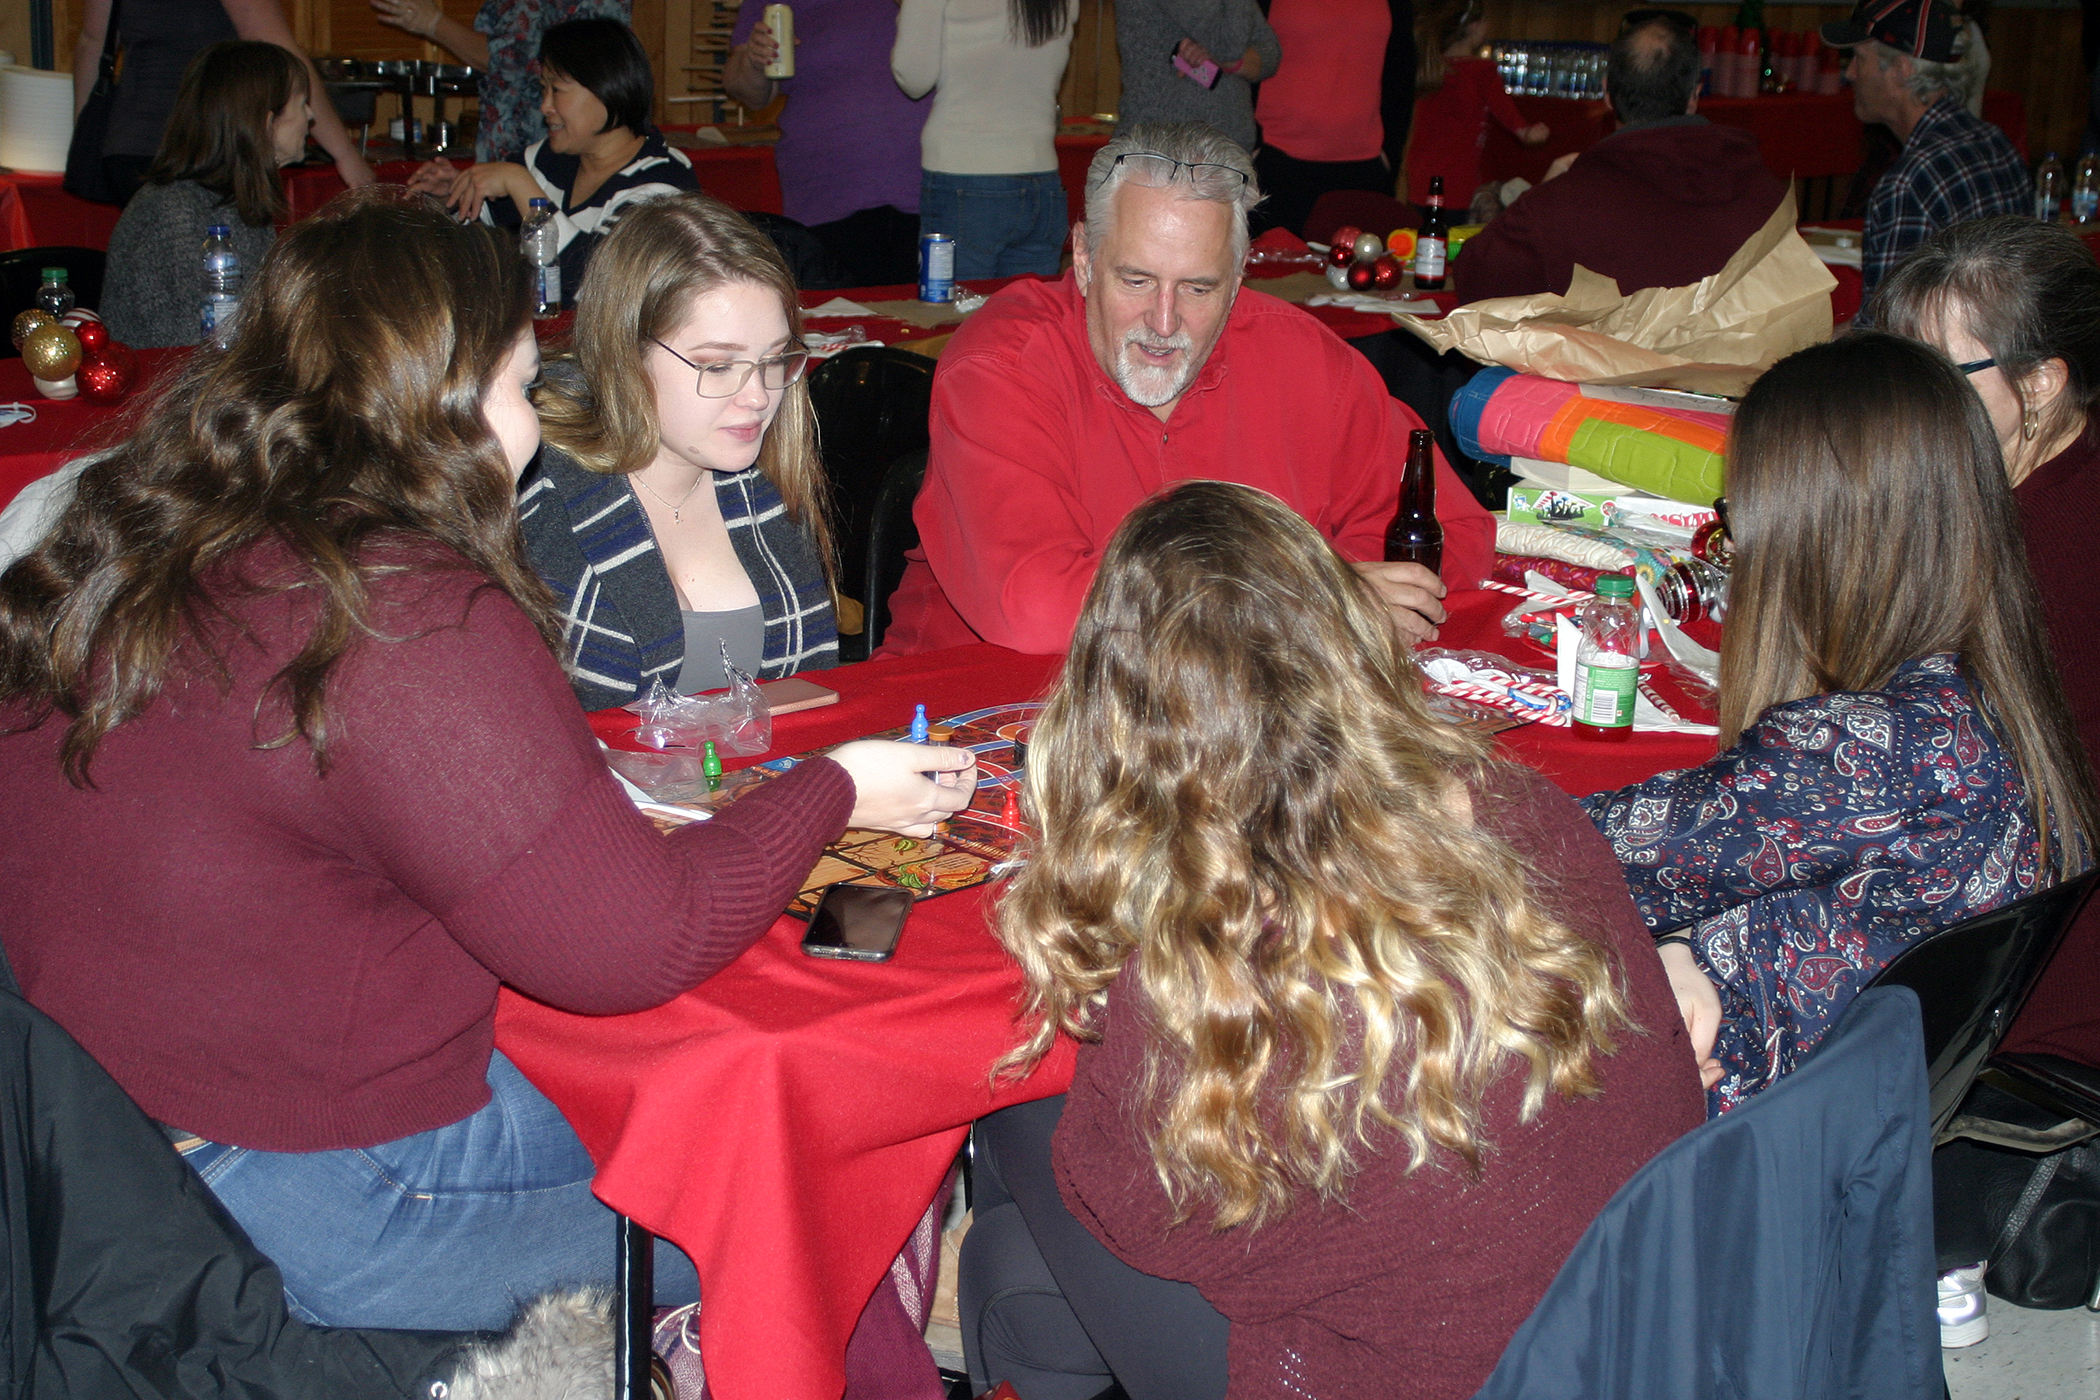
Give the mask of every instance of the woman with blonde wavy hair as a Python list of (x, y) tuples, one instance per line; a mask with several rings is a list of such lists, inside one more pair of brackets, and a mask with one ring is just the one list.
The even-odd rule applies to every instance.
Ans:
[(633, 701), (659, 680), (685, 694), (728, 685), (723, 658), (751, 675), (774, 678), (837, 664), (829, 534), (795, 283), (771, 240), (727, 206), (701, 193), (654, 199), (631, 208), (595, 253), (577, 300), (573, 353), (547, 365), (536, 401), (546, 444), (520, 492), (519, 509), (533, 564), (561, 601), (572, 682), (586, 709)]
[[(1493, 758), (1484, 738), (1434, 720), (1382, 610), (1318, 533), (1275, 498), (1243, 486), (1197, 481), (1171, 488), (1131, 514), (1110, 544), (1031, 746), (1027, 792), (1041, 840), (999, 907), (999, 935), (1024, 969), (1033, 1032), (1009, 1064), (1033, 1064), (1062, 1031), (1085, 1042), (1061, 1119), (1056, 1102), (1003, 1112), (980, 1125), (980, 1213), (964, 1255), (965, 1339), (984, 1384), (1010, 1378), (1030, 1400), (1087, 1394), (1109, 1373), (1135, 1398), (1243, 1393), (1382, 1393), (1404, 1374), (1410, 1395), (1465, 1397), (1477, 1389), (1593, 1214), (1640, 1164), (1701, 1117), (1696, 1057), (1610, 854), (1571, 802), (1532, 771)], [(999, 1314), (1020, 1276), (1048, 1274), (1069, 1303), (1077, 1328)], [(1091, 1340), (1097, 1359), (1058, 1349), (1075, 1335)]]

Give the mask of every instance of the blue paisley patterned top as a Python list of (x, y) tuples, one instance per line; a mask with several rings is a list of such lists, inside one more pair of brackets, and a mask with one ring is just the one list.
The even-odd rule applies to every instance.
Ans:
[(1981, 715), (1952, 653), (1903, 664), (1885, 691), (1828, 693), (1772, 707), (1727, 751), (1701, 766), (1584, 799), (1583, 807), (1613, 846), (1641, 916), (1654, 933), (1690, 926), (1695, 956), (1719, 987), (1723, 1023), (1715, 1051), (1726, 1073), (1708, 1100), (1713, 1114), (1734, 1107), (1795, 1067), (1876, 973), (1921, 935), (2024, 896), (2046, 883), (2021, 775)]
[(480, 82), (476, 160), (520, 162), (527, 147), (547, 135), (540, 111), (539, 50), (546, 29), (573, 19), (607, 17), (629, 22), (633, 0), (483, 0), (471, 27), (490, 41), (490, 63)]

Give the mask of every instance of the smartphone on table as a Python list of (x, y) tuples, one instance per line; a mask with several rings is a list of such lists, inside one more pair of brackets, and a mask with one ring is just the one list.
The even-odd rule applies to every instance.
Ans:
[(910, 890), (896, 887), (841, 884), (827, 886), (818, 902), (802, 944), (803, 951), (809, 956), (875, 962), (888, 961), (894, 953), (915, 897)]

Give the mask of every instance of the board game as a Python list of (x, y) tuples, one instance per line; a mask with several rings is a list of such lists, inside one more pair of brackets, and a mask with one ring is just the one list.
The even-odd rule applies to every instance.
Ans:
[[(974, 751), (979, 779), (970, 806), (950, 817), (933, 837), (917, 838), (851, 829), (827, 849), (785, 912), (807, 921), (825, 886), (841, 883), (907, 888), (920, 900), (984, 884), (1004, 873), (1025, 856), (1026, 832), (1004, 820), (1006, 799), (1019, 783), (1014, 742), (1024, 737), (1042, 708), (1038, 701), (984, 708), (929, 723), (928, 742)], [(719, 789), (663, 804), (700, 814), (723, 808), (823, 750), (768, 761), (724, 775)], [(865, 736), (878, 739), (905, 739), (907, 731), (901, 728)], [(676, 826), (677, 819), (659, 814), (659, 825)]]

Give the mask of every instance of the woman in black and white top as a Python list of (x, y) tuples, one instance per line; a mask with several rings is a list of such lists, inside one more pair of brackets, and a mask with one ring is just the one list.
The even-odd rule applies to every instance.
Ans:
[(837, 664), (837, 640), (823, 478), (806, 384), (795, 286), (773, 243), (725, 204), (694, 192), (638, 204), (603, 242), (578, 300), (573, 353), (547, 365), (536, 401), (544, 430), (540, 459), (521, 485), (519, 510), (533, 564), (561, 601), (572, 684), (587, 709), (610, 707), (639, 697), (658, 679), (686, 694), (725, 686), (723, 655), (750, 674), (771, 678)]
[(411, 188), (442, 196), (462, 218), (479, 217), (500, 227), (519, 228), (533, 198), (548, 198), (554, 207), (561, 251), (562, 287), (572, 303), (595, 246), (631, 206), (640, 201), (699, 188), (689, 160), (683, 152), (668, 146), (651, 121), (653, 80), (647, 55), (631, 28), (617, 20), (592, 17), (556, 25), (546, 32), (540, 49), (541, 107), (548, 136), (526, 148), (523, 164), (493, 161), (458, 170), (442, 158), (425, 164), (410, 182)]

